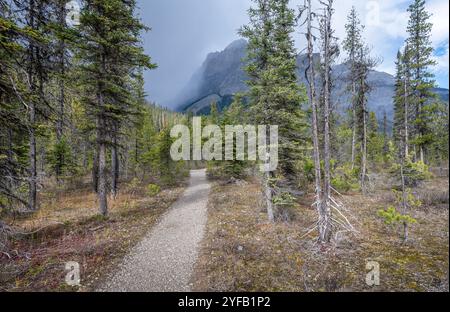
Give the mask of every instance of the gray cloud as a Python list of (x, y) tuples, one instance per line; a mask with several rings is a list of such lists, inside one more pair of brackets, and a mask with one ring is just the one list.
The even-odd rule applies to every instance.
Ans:
[[(138, 0), (142, 21), (153, 29), (144, 36), (146, 51), (160, 67), (146, 73), (146, 89), (149, 99), (165, 106), (174, 107), (171, 101), (185, 85), (193, 74), (201, 65), (208, 53), (221, 50), (234, 40), (239, 38), (237, 31), (240, 27), (248, 22), (247, 10), (251, 5), (251, 0)], [(373, 48), (373, 55), (383, 58), (384, 62), (377, 69), (393, 74), (396, 51), (401, 47), (406, 36), (407, 13), (406, 9), (412, 0), (373, 0), (369, 1), (351, 0), (337, 0), (335, 5), (336, 11), (334, 22), (337, 37), (341, 39), (345, 36), (344, 25), (351, 6), (355, 5), (360, 14), (362, 22), (367, 25), (365, 36), (367, 41)], [(433, 43), (435, 47), (445, 51), (438, 59), (440, 65), (436, 69), (438, 83), (442, 86), (448, 86), (448, 2), (444, 0), (427, 0), (427, 7), (433, 14), (432, 20), (434, 24), (433, 33)], [(304, 37), (298, 30), (295, 36), (299, 52), (304, 48)], [(368, 18), (373, 18), (374, 8), (379, 17), (378, 22), (370, 24)], [(291, 0), (292, 7), (303, 4), (303, 0)]]
[(146, 51), (158, 65), (158, 69), (149, 71), (145, 74), (146, 82), (146, 89), (149, 99), (165, 106), (172, 107), (171, 101), (187, 82), (191, 76), (204, 60), (208, 53), (221, 50), (238, 37), (237, 32), (238, 28), (247, 22), (246, 10), (250, 5), (250, 0), (191, 0), (187, 1), (181, 0), (138, 0), (141, 18), (145, 24), (151, 27), (152, 31), (143, 36)]

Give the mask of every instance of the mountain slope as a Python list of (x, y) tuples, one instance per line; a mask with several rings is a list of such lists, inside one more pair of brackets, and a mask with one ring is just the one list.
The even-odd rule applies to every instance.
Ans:
[[(235, 93), (244, 91), (248, 89), (245, 83), (247, 77), (242, 68), (246, 52), (247, 42), (242, 39), (233, 42), (223, 51), (209, 54), (202, 66), (193, 76), (188, 84), (176, 98), (175, 102), (179, 111), (190, 112), (197, 114), (207, 114), (212, 101), (216, 101), (221, 109), (230, 104)], [(376, 112), (377, 116), (381, 121), (385, 111), (391, 120), (393, 114), (393, 100), (395, 79), (392, 75), (383, 72), (373, 71), (369, 75), (369, 83), (373, 86), (373, 90), (369, 96), (368, 102), (370, 110)], [(333, 68), (334, 87), (333, 94), (333, 103), (338, 111), (343, 112), (348, 108), (350, 97), (347, 87), (348, 66), (340, 64)], [(308, 64), (307, 55), (299, 55), (297, 58), (299, 82), (306, 83), (305, 72)], [(449, 94), (448, 89), (435, 89), (436, 93), (444, 100), (448, 102)]]

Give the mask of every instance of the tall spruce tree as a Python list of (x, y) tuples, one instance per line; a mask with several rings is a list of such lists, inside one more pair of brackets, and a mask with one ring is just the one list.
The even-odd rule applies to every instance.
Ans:
[(415, 112), (411, 111), (412, 94), (410, 58), (410, 50), (407, 44), (403, 52), (403, 53), (399, 51), (397, 55), (396, 68), (395, 95), (393, 100), (394, 104), (394, 123), (393, 132), (394, 140), (400, 148), (398, 149), (399, 157), (405, 158), (409, 157), (409, 153), (411, 126), (411, 121), (415, 116)]
[(347, 58), (346, 60), (350, 69), (348, 77), (347, 77), (349, 84), (348, 90), (351, 90), (351, 105), (350, 105), (352, 120), (351, 119), (352, 129), (351, 159), (352, 169), (355, 167), (357, 138), (357, 115), (356, 113), (357, 109), (356, 105), (357, 95), (357, 56), (363, 45), (362, 38), (362, 34), (364, 27), (361, 23), (355, 7), (352, 8), (347, 18), (347, 24), (345, 25), (346, 31), (346, 37), (343, 43), (343, 47), (347, 54)]
[(28, 28), (18, 25), (19, 17), (7, 1), (0, 0), (0, 210), (9, 209), (17, 202), (26, 207), (31, 208), (21, 189), (27, 188), (28, 174), (27, 170), (29, 162), (28, 151), (28, 130), (27, 110), (29, 106), (27, 90), (25, 83), (23, 57), (26, 51), (24, 43), (28, 38), (39, 42), (40, 37), (37, 33)]
[(368, 94), (372, 91), (372, 87), (369, 83), (368, 78), (369, 73), (376, 65), (378, 61), (370, 57), (370, 49), (364, 45), (358, 52), (356, 66), (356, 76), (357, 80), (356, 87), (356, 100), (355, 102), (356, 106), (357, 138), (360, 145), (360, 156), (361, 160), (360, 169), (360, 185), (363, 193), (367, 193), (368, 163), (368, 147), (369, 125)]
[[(14, 8), (21, 13), (17, 17), (17, 25), (23, 25), (27, 33), (33, 36), (26, 35), (22, 37), (21, 44), (25, 52), (21, 54), (17, 66), (20, 68), (20, 72), (24, 74), (25, 87), (22, 99), (27, 106), (27, 128), (29, 136), (28, 141), (29, 148), (28, 183), (28, 202), (29, 209), (34, 210), (38, 208), (37, 196), (38, 186), (38, 140), (42, 133), (38, 130), (49, 117), (52, 113), (52, 108), (49, 100), (47, 86), (49, 78), (49, 73), (52, 69), (51, 64), (50, 34), (49, 30), (51, 6), (50, 1), (44, 0), (28, 0), (24, 1), (14, 1)], [(41, 152), (41, 164), (45, 163)]]
[(135, 15), (136, 1), (106, 0), (85, 0), (81, 18), (81, 24), (79, 28), (82, 39), (78, 54), (82, 75), (82, 82), (86, 91), (84, 101), (87, 106), (87, 110), (96, 116), (96, 157), (98, 157), (98, 174), (94, 175), (94, 179), (98, 179), (98, 189), (99, 207), (101, 215), (107, 215), (108, 211), (107, 196), (109, 192), (106, 161), (108, 146), (113, 149), (113, 167), (111, 171), (113, 176), (113, 183), (117, 183), (117, 139), (121, 123), (129, 117), (132, 105), (131, 96), (130, 75), (140, 68), (153, 68), (149, 57), (144, 54), (140, 42), (139, 34), (146, 29)]
[(434, 96), (432, 90), (435, 84), (434, 75), (429, 69), (437, 63), (432, 58), (434, 49), (431, 44), (431, 33), (433, 25), (430, 21), (431, 14), (425, 8), (426, 0), (415, 0), (408, 8), (410, 16), (407, 29), (409, 36), (406, 41), (410, 49), (409, 53), (411, 82), (412, 91), (411, 98), (411, 106), (414, 111), (413, 129), (414, 143), (417, 147), (416, 151), (419, 153), (415, 158), (424, 162), (426, 157), (426, 150), (432, 139), (432, 135), (431, 130), (428, 126), (429, 114), (428, 116), (426, 106), (430, 104), (430, 99)]
[(267, 172), (265, 176), (265, 194), (269, 220), (274, 222), (275, 214), (273, 207), (273, 202), (280, 193), (290, 189), (296, 173), (295, 164), (302, 154), (301, 147), (304, 142), (304, 114), (301, 109), (301, 105), (306, 101), (306, 92), (297, 84), (296, 69), (296, 53), (292, 36), (295, 25), (295, 15), (293, 10), (289, 8), (289, 0), (278, 1), (270, 0), (254, 0), (256, 7), (249, 9), (250, 24), (240, 29), (240, 34), (249, 40), (248, 51), (248, 64), (245, 69), (250, 79), (248, 83), (250, 89), (249, 94), (251, 108), (255, 123), (266, 125), (279, 125), (279, 169), (275, 172)]

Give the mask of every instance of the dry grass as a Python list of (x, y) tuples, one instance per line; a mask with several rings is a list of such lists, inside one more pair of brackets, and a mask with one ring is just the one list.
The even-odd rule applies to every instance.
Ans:
[[(316, 220), (316, 212), (310, 208), (312, 201), (311, 195), (305, 196), (294, 209), (294, 219), (289, 223), (268, 224), (260, 200), (260, 191), (256, 182), (245, 186), (216, 186), (211, 196), (209, 204), (209, 218), (206, 235), (193, 282), (197, 291), (437, 291), (448, 290), (448, 204), (445, 210), (440, 206), (428, 205), (411, 214), (420, 222), (411, 229), (411, 241), (407, 244), (402, 244), (397, 230), (386, 226), (377, 216), (377, 211), (389, 205), (389, 197), (385, 191), (366, 197), (356, 194), (344, 196), (351, 213), (360, 221), (355, 225), (360, 232), (357, 237), (351, 236), (340, 239), (335, 246), (319, 249), (314, 240), (316, 232), (304, 238), (305, 233)], [(366, 263), (371, 260), (379, 261), (381, 269), (381, 284), (378, 288), (366, 286)], [(448, 181), (434, 181), (425, 187), (444, 189), (448, 187)]]
[[(164, 190), (154, 198), (147, 197), (143, 186), (131, 189), (126, 189), (114, 200), (110, 199), (110, 216), (106, 219), (98, 216), (96, 198), (95, 194), (88, 190), (41, 194), (42, 205), (40, 210), (33, 215), (20, 219), (6, 221), (25, 233), (43, 229), (32, 235), (20, 235), (10, 243), (10, 258), (6, 255), (0, 256), (0, 291), (84, 291), (93, 289), (97, 283), (127, 252), (134, 245), (146, 234), (151, 227), (167, 209), (181, 194), (184, 188), (180, 187)], [(65, 283), (65, 263), (69, 261), (75, 261), (81, 264), (82, 270), (82, 287), (68, 287)]]

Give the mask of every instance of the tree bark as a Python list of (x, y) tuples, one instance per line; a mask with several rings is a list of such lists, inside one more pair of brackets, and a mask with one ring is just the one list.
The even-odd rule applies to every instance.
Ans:
[[(58, 103), (58, 117), (56, 129), (56, 135), (58, 143), (61, 144), (64, 134), (64, 125), (65, 103), (65, 84), (64, 80), (65, 70), (65, 49), (66, 49), (64, 40), (60, 38), (58, 45), (58, 52), (59, 72), (60, 76), (58, 79), (59, 90)], [(59, 3), (58, 18), (58, 22), (60, 27), (65, 27), (65, 22), (66, 14), (65, 5), (64, 1)], [(57, 180), (59, 181), (61, 175), (65, 160), (63, 155), (57, 155), (58, 159), (57, 160), (56, 168), (55, 172)]]
[[(367, 112), (366, 103), (365, 99), (362, 99), (363, 107), (362, 106), (363, 112), (363, 132), (362, 151), (361, 172), (361, 187), (363, 194), (367, 194), (367, 187), (366, 183), (367, 173)], [(364, 88), (365, 81), (362, 81), (362, 88)], [(363, 91), (363, 95), (364, 93), (366, 91)]]
[(308, 49), (309, 68), (309, 72), (307, 75), (308, 79), (310, 99), (310, 103), (312, 110), (312, 123), (313, 145), (313, 155), (315, 170), (315, 182), (316, 204), (319, 214), (322, 201), (321, 171), (320, 154), (319, 142), (318, 119), (318, 112), (316, 98), (314, 59), (313, 49), (314, 49), (312, 40), (313, 36), (312, 31), (312, 15), (311, 0), (307, 0), (307, 27)]
[[(402, 156), (401, 165), (401, 172), (402, 192), (402, 204), (403, 212), (402, 210), (403, 215), (406, 215), (408, 210), (407, 195), (405, 182), (404, 169), (404, 159)], [(407, 242), (409, 237), (408, 224), (407, 222), (403, 222), (404, 237), (404, 242)]]
[[(111, 174), (111, 187), (112, 195), (114, 199), (117, 197), (118, 191), (119, 169), (119, 159), (117, 141), (117, 133), (113, 133), (113, 140), (111, 150), (111, 169), (112, 167)], [(114, 132), (118, 131), (117, 130), (116, 128)]]
[[(406, 159), (409, 155), (409, 125), (408, 127), (409, 119), (409, 106), (408, 95), (409, 97), (408, 91), (408, 87), (409, 81), (408, 72), (405, 73), (404, 90), (404, 141), (404, 158)], [(405, 53), (408, 53), (407, 49)]]
[(92, 178), (92, 183), (93, 191), (96, 193), (98, 193), (98, 189), (99, 169), (99, 148), (98, 144), (95, 144), (95, 146), (93, 156)]
[(107, 190), (106, 167), (106, 144), (103, 139), (101, 134), (100, 138), (101, 140), (99, 143), (99, 163), (98, 186), (98, 192), (99, 206), (100, 214), (106, 217), (108, 213), (107, 194)]
[[(352, 149), (351, 162), (351, 166), (352, 170), (355, 168), (356, 152), (357, 130), (357, 121), (356, 106), (354, 102), (354, 99), (356, 95), (356, 84), (353, 80), (352, 87), (352, 116), (353, 120), (352, 139)], [(351, 78), (354, 80), (354, 77)]]
[[(33, 211), (37, 209), (37, 164), (36, 135), (35, 131), (36, 121), (36, 104), (34, 99), (32, 99), (29, 104), (29, 148), (30, 146), (29, 155), (29, 208)], [(35, 91), (34, 75), (35, 53), (35, 47), (31, 42), (28, 48), (28, 58), (29, 56), (28, 80), (30, 92), (32, 95)], [(33, 30), (35, 27), (35, 0), (30, 0), (29, 9), (29, 25)]]
[(265, 186), (264, 184), (265, 190), (265, 195), (266, 203), (268, 218), (269, 222), (273, 223), (275, 221), (273, 205), (273, 199), (272, 190), (270, 184), (270, 180), (272, 176), (272, 172), (266, 172), (265, 177)]
[(324, 170), (324, 182), (323, 199), (321, 209), (319, 224), (319, 239), (321, 243), (329, 243), (332, 235), (332, 226), (330, 202), (331, 194), (331, 171), (330, 126), (330, 72), (331, 68), (330, 64), (331, 50), (331, 36), (332, 0), (329, 0), (326, 9), (326, 13), (324, 23), (324, 93)]
[[(100, 214), (107, 217), (108, 212), (107, 193), (108, 195), (107, 184), (106, 161), (106, 126), (104, 100), (104, 89), (103, 82), (99, 80), (98, 87), (98, 101), (99, 111), (97, 114), (97, 128), (98, 162), (98, 191), (97, 193), (99, 202), (99, 206)], [(101, 61), (102, 75), (106, 75), (106, 58), (104, 54), (101, 56), (102, 60)]]

